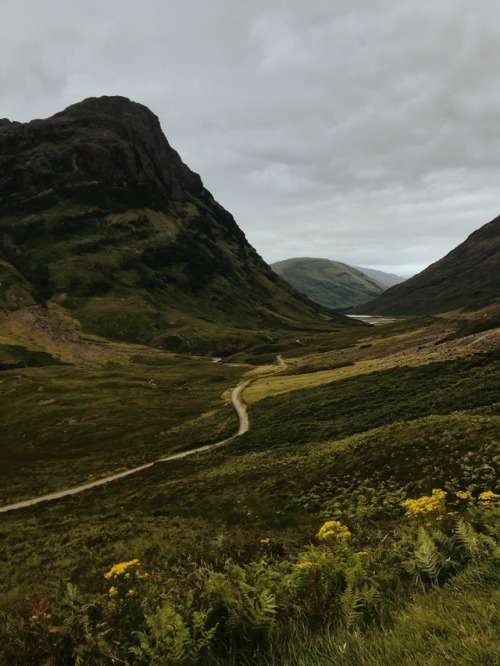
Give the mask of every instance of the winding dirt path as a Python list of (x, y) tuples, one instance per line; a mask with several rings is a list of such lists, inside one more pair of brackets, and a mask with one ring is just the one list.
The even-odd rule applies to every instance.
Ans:
[[(231, 400), (239, 419), (239, 428), (236, 434), (222, 441), (163, 457), (155, 461), (148, 463), (90, 482), (67, 489), (51, 493), (0, 507), (0, 513), (26, 508), (40, 503), (54, 500), (77, 494), (139, 472), (154, 465), (179, 459), (220, 447), (228, 443), (237, 437), (249, 431), (249, 420), (246, 406), (242, 400), (241, 395), (243, 391), (253, 380), (245, 380), (232, 389)], [(286, 365), (283, 360), (279, 357), (279, 373)]]

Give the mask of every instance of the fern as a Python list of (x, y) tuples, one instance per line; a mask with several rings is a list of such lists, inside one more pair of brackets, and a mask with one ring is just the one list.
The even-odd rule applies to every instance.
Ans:
[(430, 534), (424, 528), (420, 528), (418, 534), (418, 539), (412, 556), (408, 563), (408, 569), (417, 575), (422, 582), (425, 582), (424, 574), (428, 576), (433, 584), (437, 584), (437, 582), (441, 568), (444, 563), (444, 558)]
[(343, 620), (346, 627), (350, 628), (357, 625), (362, 616), (364, 603), (362, 591), (357, 586), (359, 575), (358, 569), (349, 569), (345, 572), (346, 580), (346, 588), (340, 596), (340, 602)]
[(498, 547), (494, 539), (486, 535), (480, 534), (474, 530), (471, 524), (462, 519), (458, 519), (455, 529), (455, 539), (466, 552), (473, 562), (477, 562), (489, 556), (495, 557), (498, 553)]
[(153, 613), (146, 616), (147, 630), (135, 632), (140, 645), (131, 647), (130, 651), (138, 660), (153, 666), (161, 666), (165, 664), (179, 665), (191, 663), (196, 660), (202, 649), (210, 643), (217, 628), (205, 629), (208, 613), (194, 612), (191, 618), (192, 630), (180, 614), (166, 601), (162, 606)]

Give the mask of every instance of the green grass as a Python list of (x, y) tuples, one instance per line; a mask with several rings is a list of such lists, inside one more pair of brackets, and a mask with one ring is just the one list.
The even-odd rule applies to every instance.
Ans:
[[(348, 421), (338, 406), (319, 427), (314, 410), (318, 398), (316, 390), (296, 397), (286, 412), (291, 423), (287, 424), (277, 407), (282, 403), (276, 398), (268, 401), (267, 409), (252, 415), (252, 432), (223, 449), (189, 459), (153, 467), (137, 475), (75, 497), (2, 518), (9, 527), (4, 545), (17, 550), (28, 563), (32, 552), (46, 553), (53, 575), (39, 564), (40, 577), (60, 576), (49, 553), (60, 548), (59, 522), (64, 514), (66, 576), (70, 574), (74, 551), (73, 534), (103, 532), (104, 539), (93, 544), (92, 562), (110, 558), (125, 559), (138, 552), (144, 557), (144, 539), (152, 540), (151, 517), (161, 535), (174, 530), (176, 537), (160, 539), (157, 552), (174, 559), (192, 556), (192, 533), (200, 534), (199, 552), (210, 558), (211, 542), (220, 532), (236, 542), (234, 554), (255, 554), (258, 550), (258, 535), (269, 534), (284, 548), (307, 538), (319, 516), (344, 517), (367, 537), (402, 514), (400, 503), (404, 496), (428, 493), (434, 487), (483, 489), (495, 489), (499, 424), (498, 411), (493, 402), (497, 377), (494, 354), (438, 368), (412, 369), (414, 384), (405, 373), (397, 386), (392, 383), (394, 373), (380, 373), (369, 378), (358, 378), (349, 383), (350, 392), (339, 383), (322, 389), (325, 395), (350, 405), (358, 395)], [(376, 379), (389, 407), (380, 414), (376, 403), (367, 411), (366, 391), (374, 398), (377, 394)], [(214, 373), (228, 370), (215, 365), (203, 367)], [(180, 533), (186, 532), (186, 550), (182, 550)], [(24, 536), (24, 520), (28, 520), (30, 537)], [(415, 402), (420, 395), (419, 407), (411, 408), (411, 395)], [(386, 395), (391, 385), (393, 392), (392, 403)], [(303, 414), (308, 409), (312, 417), (307, 423)], [(273, 409), (280, 427), (273, 427)], [(305, 424), (297, 434), (297, 422)], [(33, 576), (31, 564), (26, 573)], [(145, 382), (145, 376), (134, 381)]]
[[(468, 358), (373, 373), (258, 401), (250, 409), (251, 432), (223, 448), (183, 460), (157, 465), (135, 475), (69, 498), (0, 516), (0, 538), (4, 562), (0, 572), (0, 615), (13, 624), (2, 624), (7, 636), (16, 636), (21, 649), (43, 661), (42, 642), (59, 639), (42, 633), (35, 648), (29, 616), (40, 599), (49, 598), (59, 622), (71, 623), (71, 641), (81, 641), (72, 619), (88, 612), (91, 622), (109, 612), (104, 572), (114, 563), (138, 557), (152, 578), (141, 614), (168, 597), (188, 618), (187, 601), (204, 591), (218, 608), (206, 583), (213, 573), (230, 577), (231, 562), (244, 569), (248, 584), (271, 587), (280, 598), (279, 620), (272, 634), (220, 634), (220, 644), (191, 664), (367, 664), (404, 663), (455, 664), (494, 663), (499, 651), (498, 639), (491, 628), (497, 617), (498, 584), (493, 563), (468, 562), (454, 536), (453, 518), (443, 521), (444, 537), (435, 537), (444, 557), (435, 582), (413, 569), (418, 531), (404, 527), (402, 500), (442, 488), (448, 492), (449, 510), (465, 511), (453, 493), (468, 489), (476, 499), (483, 490), (498, 491), (499, 355), (497, 350)], [(105, 472), (108, 466), (142, 461), (175, 449), (208, 441), (207, 428), (216, 440), (237, 428), (233, 409), (221, 403), (221, 392), (236, 383), (245, 370), (203, 361), (161, 358), (138, 353), (134, 363), (112, 364), (98, 371), (61, 365), (5, 371), (1, 375), (4, 396), (2, 418), (9, 432), (3, 485), (13, 496), (27, 496), (31, 490), (69, 484), (74, 477)], [(330, 518), (346, 524), (353, 534), (352, 548), (373, 553), (371, 580), (385, 590), (366, 623), (349, 629), (334, 615), (318, 624), (324, 589), (315, 600), (300, 587), (285, 601), (278, 580), (297, 584), (293, 563), (319, 546), (315, 536), (319, 525)], [(469, 510), (469, 520), (487, 541), (494, 534), (494, 511)], [(39, 477), (18, 442), (36, 431), (41, 465)], [(64, 606), (66, 581), (78, 586), (78, 611)], [(260, 584), (254, 570), (262, 558), (267, 562)], [(70, 418), (77, 418), (75, 435), (68, 435)], [(311, 610), (309, 619), (296, 614), (295, 607)], [(92, 657), (88, 663), (112, 663), (108, 659)], [(230, 585), (234, 592), (242, 586), (236, 577)], [(326, 598), (327, 609), (337, 608)]]
[(37, 367), (43, 367), (60, 364), (60, 361), (47, 352), (37, 351), (32, 351), (20, 345), (0, 345), (0, 371), (20, 368)]
[[(478, 578), (465, 585), (455, 581), (443, 589), (437, 589), (425, 594), (417, 594), (397, 611), (391, 624), (362, 633), (354, 634), (333, 628), (314, 633), (302, 624), (288, 626), (272, 645), (271, 654), (264, 662), (267, 666), (334, 666), (385, 666), (396, 663), (406, 666), (425, 664), (429, 666), (476, 666), (480, 664), (494, 664), (500, 662), (500, 646), (498, 641), (497, 628), (500, 622), (500, 595), (497, 584), (481, 585)], [(473, 570), (468, 574), (473, 580)]]
[(306, 300), (278, 278), (246, 242), (231, 216), (215, 204), (210, 205), (194, 199), (178, 201), (167, 210), (140, 206), (131, 207), (122, 199), (127, 193), (122, 191), (117, 201), (100, 203), (70, 200), (66, 191), (54, 204), (37, 213), (23, 217), (9, 214), (0, 215), (0, 274), (5, 277), (0, 285), (0, 307), (13, 309), (31, 303), (31, 296), (40, 304), (52, 300), (68, 310), (86, 332), (115, 340), (149, 344), (171, 351), (195, 354), (231, 355), (257, 345), (279, 331), (294, 336), (297, 332), (310, 334), (356, 328), (354, 324)]
[(335, 310), (360, 305), (374, 298), (384, 291), (385, 287), (377, 281), (354, 268), (345, 264), (327, 259), (309, 258), (294, 258), (278, 262), (272, 265), (273, 270), (295, 287), (299, 291), (305, 294), (312, 300)]
[(221, 400), (222, 393), (236, 383), (243, 370), (194, 360), (172, 359), (157, 365), (139, 363), (123, 365), (115, 364), (100, 370), (54, 365), (42, 368), (27, 368), (2, 372), (0, 415), (2, 426), (2, 459), (0, 499), (2, 503), (49, 492), (81, 483), (94, 476), (100, 476), (147, 462), (172, 452), (219, 440), (231, 435), (237, 430), (237, 419), (232, 407)]
[(261, 400), (251, 406), (249, 413), (252, 422), (251, 447), (268, 448), (276, 445), (315, 441), (342, 437), (397, 421), (405, 421), (432, 414), (446, 414), (452, 411), (472, 409), (497, 403), (500, 392), (500, 352), (494, 351), (469, 358), (433, 363), (418, 367), (401, 367), (342, 380), (306, 390), (299, 390)]

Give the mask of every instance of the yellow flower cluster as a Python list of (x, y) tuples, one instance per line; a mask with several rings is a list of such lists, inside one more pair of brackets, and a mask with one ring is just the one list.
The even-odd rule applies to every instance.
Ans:
[(117, 595), (118, 593), (118, 589), (114, 586), (113, 586), (109, 588), (108, 595), (111, 597), (113, 597)]
[(133, 560), (125, 562), (118, 563), (112, 566), (112, 568), (108, 572), (103, 575), (108, 580), (114, 577), (120, 576), (126, 573), (129, 568), (139, 565), (140, 563), (138, 559), (133, 559)]
[(264, 545), (268, 545), (270, 542), (270, 538), (262, 538), (261, 540), (260, 538), (260, 543)]
[(479, 494), (478, 499), (483, 502), (488, 502), (493, 501), (497, 499), (500, 499), (500, 495), (495, 493), (492, 491), (486, 491)]
[(431, 513), (436, 513), (444, 509), (444, 502), (447, 493), (445, 491), (438, 489), (433, 489), (431, 496), (423, 496), (417, 499), (411, 499), (405, 500), (402, 504), (406, 509), (406, 516), (413, 517), (420, 515), (425, 515)]
[(295, 566), (299, 569), (303, 570), (312, 568), (314, 565), (312, 562), (308, 561), (302, 561), (304, 562), (300, 562)]
[(325, 540), (330, 538), (341, 539), (348, 539), (352, 537), (351, 533), (348, 528), (337, 521), (326, 521), (320, 529), (317, 534), (317, 538), (321, 540)]
[(463, 500), (468, 500), (472, 498), (472, 495), (470, 491), (460, 491), (456, 492), (456, 497)]

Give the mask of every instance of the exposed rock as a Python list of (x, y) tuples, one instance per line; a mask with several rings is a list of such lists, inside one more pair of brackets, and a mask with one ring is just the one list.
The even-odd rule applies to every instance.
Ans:
[[(199, 175), (191, 171), (168, 142), (155, 115), (145, 107), (122, 97), (89, 98), (49, 118), (18, 125), (4, 125), (0, 134), (0, 257), (12, 283), (30, 286), (34, 301), (44, 307), (52, 300), (69, 309), (87, 331), (116, 339), (151, 343), (178, 350), (221, 352), (238, 349), (247, 329), (327, 325), (333, 321), (347, 324), (345, 319), (311, 302), (279, 278), (249, 244), (231, 215), (218, 204), (204, 187)], [(238, 329), (221, 347), (208, 346), (207, 335), (219, 337), (231, 327)], [(2, 289), (0, 285), (0, 309), (2, 305)]]
[(2, 206), (17, 210), (16, 204), (23, 205), (27, 197), (51, 192), (53, 200), (59, 192), (84, 185), (87, 190), (104, 188), (131, 191), (143, 199), (143, 203), (161, 205), (186, 192), (198, 197), (203, 189), (201, 178), (183, 164), (177, 152), (171, 148), (161, 129), (158, 118), (144, 106), (122, 97), (88, 98), (45, 120), (35, 120), (18, 126), (6, 121), (0, 140), (0, 198)]

